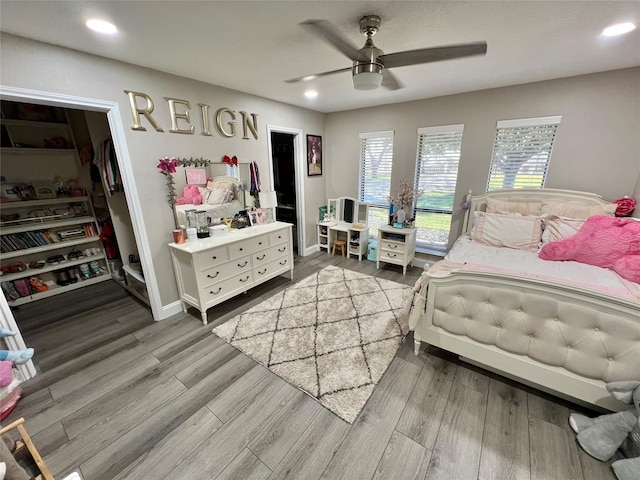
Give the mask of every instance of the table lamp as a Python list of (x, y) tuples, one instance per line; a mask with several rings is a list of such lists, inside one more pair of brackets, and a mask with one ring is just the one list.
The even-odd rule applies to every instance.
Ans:
[(275, 208), (278, 205), (277, 200), (277, 196), (275, 191), (260, 191), (259, 194), (259, 198), (260, 208), (266, 211), (266, 218), (265, 223), (269, 223), (274, 222), (276, 217), (275, 212)]

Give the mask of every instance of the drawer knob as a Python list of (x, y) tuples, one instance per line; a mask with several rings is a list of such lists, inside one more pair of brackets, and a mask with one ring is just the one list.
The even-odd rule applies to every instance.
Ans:
[(242, 264), (238, 263), (237, 266), (241, 268), (246, 266), (248, 262), (246, 261)]
[(390, 257), (394, 257), (394, 258), (398, 255), (394, 254), (389, 254)]
[(286, 265), (287, 261), (288, 260), (285, 260), (278, 263), (281, 265)]
[(281, 239), (283, 237), (280, 235), (278, 235), (278, 239)]
[(212, 259), (215, 260), (217, 259), (217, 256), (212, 256)]
[(207, 277), (212, 279), (216, 278), (219, 274), (221, 272), (217, 271), (214, 275), (207, 274)]
[(267, 271), (266, 267), (263, 271), (259, 271), (257, 272), (261, 275), (267, 272)]
[(258, 260), (262, 260), (264, 259), (266, 255), (264, 254), (260, 256), (255, 258)]
[(245, 282), (251, 277), (248, 276), (243, 279), (239, 279), (239, 281), (244, 283)]
[(260, 245), (262, 245), (263, 242), (261, 241), (257, 243)]
[(389, 245), (390, 248), (394, 248), (394, 249), (399, 247), (396, 245)]
[(241, 247), (240, 246), (239, 251), (243, 251), (243, 248)]
[(221, 287), (217, 287), (219, 288), (215, 291), (210, 291), (210, 294), (216, 294), (220, 293), (221, 289)]
[(286, 247), (281, 248), (283, 249), (278, 249), (278, 252), (282, 253), (282, 252), (286, 251)]

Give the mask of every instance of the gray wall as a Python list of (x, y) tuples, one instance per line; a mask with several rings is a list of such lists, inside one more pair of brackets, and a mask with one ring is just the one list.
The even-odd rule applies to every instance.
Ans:
[[(557, 115), (563, 116), (552, 155), (546, 187), (596, 192), (609, 201), (625, 195), (640, 197), (640, 186), (636, 186), (640, 173), (640, 67), (582, 76), (467, 93), (387, 106), (327, 114), (325, 131), (327, 154), (330, 160), (327, 170), (327, 196), (348, 195), (357, 197), (359, 144), (358, 133), (385, 130), (395, 130), (392, 192), (396, 192), (400, 179), (413, 179), (416, 158), (417, 128), (422, 127), (455, 124), (465, 124), (455, 204), (459, 203), (469, 189), (479, 193), (485, 191), (497, 120)], [(459, 233), (460, 215), (455, 215), (450, 241)]]
[[(161, 157), (204, 157), (218, 162), (225, 155), (236, 155), (241, 162), (258, 161), (263, 186), (269, 186), (267, 124), (299, 129), (304, 133), (324, 135), (324, 115), (319, 113), (173, 75), (78, 52), (1, 33), (2, 53), (0, 60), (0, 85), (117, 102), (120, 109), (137, 189), (142, 203), (142, 211), (150, 243), (151, 252), (163, 306), (179, 299), (167, 245), (171, 240), (171, 231), (174, 227), (172, 214), (166, 201), (165, 178), (156, 167)], [(259, 114), (259, 140), (242, 140), (242, 134), (230, 139), (215, 133), (215, 120), (212, 124), (212, 138), (199, 135), (197, 116), (197, 103), (209, 104), (213, 111), (222, 107)], [(148, 127), (146, 132), (130, 130), (132, 120), (127, 97), (123, 90), (143, 91), (152, 98), (156, 106), (154, 117), (166, 132), (159, 133), (143, 122)], [(192, 121), (196, 128), (195, 136), (167, 133), (171, 127), (168, 106), (163, 97), (185, 99), (191, 102)], [(307, 178), (305, 168), (306, 218), (311, 221), (317, 219), (317, 207), (325, 202), (325, 176)], [(315, 244), (315, 225), (307, 221), (307, 244)]]

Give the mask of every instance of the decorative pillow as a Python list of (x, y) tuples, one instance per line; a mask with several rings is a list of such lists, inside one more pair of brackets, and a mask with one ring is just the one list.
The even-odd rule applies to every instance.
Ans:
[(547, 243), (540, 250), (539, 257), (544, 260), (571, 260), (614, 270), (620, 276), (633, 282), (640, 283), (640, 221), (629, 218), (618, 218), (598, 215), (588, 218), (576, 235), (560, 241)]
[(542, 242), (545, 243), (562, 240), (575, 235), (584, 223), (585, 220), (560, 217), (552, 215), (545, 218), (544, 223), (544, 230), (542, 236)]
[(595, 215), (601, 215), (614, 216), (616, 210), (618, 206), (616, 203), (601, 205), (586, 205), (578, 203), (566, 202), (557, 201), (557, 202), (543, 202), (541, 213), (544, 215), (554, 215), (562, 217), (584, 220)]
[(508, 215), (495, 213), (475, 212), (476, 222), (470, 234), (471, 239), (479, 243), (499, 247), (505, 247), (530, 251), (537, 251), (540, 245), (542, 233), (542, 220), (540, 217), (524, 215)]
[(189, 204), (198, 205), (202, 203), (202, 197), (199, 189), (202, 188), (195, 185), (186, 185), (183, 190), (183, 196), (176, 199), (176, 204), (178, 205)]
[(215, 188), (220, 189), (224, 189), (233, 191), (237, 184), (233, 182), (228, 180), (220, 180), (214, 179), (213, 181), (209, 181), (207, 184), (207, 188), (209, 189), (213, 189)]
[(540, 215), (542, 207), (542, 202), (538, 201), (506, 201), (487, 197), (486, 212), (491, 213), (517, 213), (525, 215)]
[(233, 197), (233, 192), (227, 189), (215, 188), (211, 189), (206, 203), (213, 205), (217, 205), (229, 202)]

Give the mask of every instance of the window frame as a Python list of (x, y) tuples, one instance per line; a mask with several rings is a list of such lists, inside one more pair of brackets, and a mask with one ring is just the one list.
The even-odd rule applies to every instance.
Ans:
[[(464, 131), (464, 124), (454, 124), (450, 125), (446, 125), (418, 128), (417, 133), (416, 161), (414, 175), (414, 188), (420, 191), (420, 182), (421, 172), (424, 160), (422, 157), (423, 147), (425, 138), (431, 135), (448, 134), (452, 136), (459, 136), (459, 141), (458, 154), (455, 169), (455, 183), (450, 193), (455, 197), (459, 172), (459, 168), (462, 149), (462, 143)], [(448, 240), (451, 230), (451, 225), (455, 211), (453, 203), (450, 209), (418, 207), (419, 199), (412, 206), (412, 216), (417, 219), (418, 213), (431, 213), (447, 215), (450, 217), (449, 228), (447, 232), (447, 240), (444, 245), (433, 243), (427, 243), (419, 241), (419, 232), (424, 229), (416, 226), (417, 230), (416, 243), (417, 250), (429, 253), (441, 254), (445, 253), (448, 245)]]
[[(501, 120), (496, 123), (496, 129), (486, 185), (486, 192), (503, 189), (534, 188), (544, 188), (546, 181), (558, 131), (562, 119), (562, 115), (550, 116), (508, 120)], [(499, 138), (506, 130), (513, 129), (528, 129), (532, 132), (537, 127), (554, 128), (552, 134), (551, 143), (548, 149), (539, 152), (537, 155), (543, 154), (547, 157), (537, 166), (539, 171), (534, 174), (543, 176), (539, 183), (535, 182), (526, 182), (521, 178), (518, 182), (518, 176), (522, 167), (536, 155), (531, 156), (518, 164), (517, 160), (513, 161), (514, 168), (518, 166), (511, 180), (507, 180), (508, 174), (504, 173), (505, 169), (497, 163), (497, 149), (506, 149), (508, 145), (500, 145)], [(491, 186), (496, 184), (496, 177), (499, 175), (505, 175), (501, 187)], [(544, 142), (544, 138), (541, 136), (536, 138), (536, 142)], [(526, 154), (526, 151), (521, 151), (520, 155)], [(510, 187), (508, 183), (514, 183)]]

